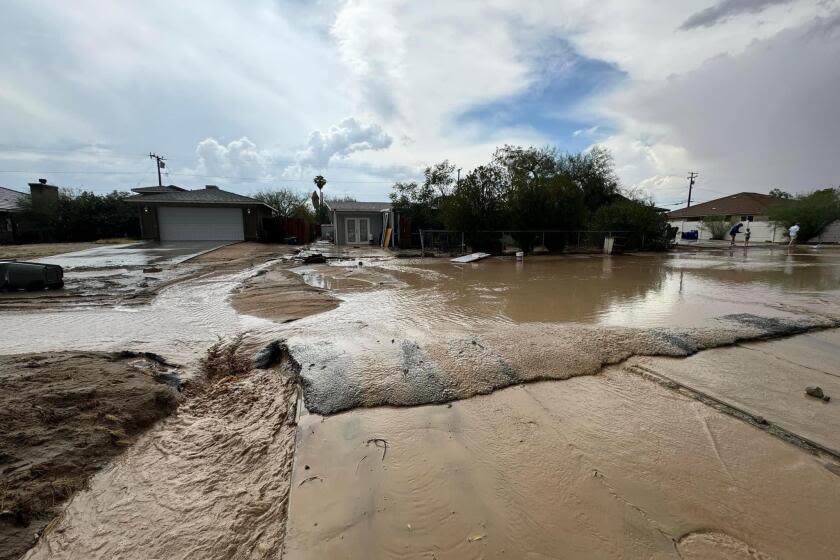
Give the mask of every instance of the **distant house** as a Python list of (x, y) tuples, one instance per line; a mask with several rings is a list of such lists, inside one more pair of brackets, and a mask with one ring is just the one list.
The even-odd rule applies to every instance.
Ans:
[(20, 234), (18, 220), (18, 215), (20, 211), (20, 204), (29, 198), (28, 194), (3, 187), (0, 187), (0, 243), (15, 243), (20, 241)]
[(743, 192), (672, 211), (666, 215), (670, 225), (677, 227), (680, 232), (699, 231), (699, 239), (707, 240), (712, 238), (711, 233), (703, 224), (703, 220), (712, 217), (722, 217), (724, 221), (733, 224), (743, 221), (744, 225), (735, 241), (742, 240), (748, 226), (751, 232), (751, 242), (778, 242), (785, 241), (787, 232), (784, 227), (777, 225), (769, 220), (768, 213), (771, 206), (785, 204), (787, 200), (758, 193)]
[(137, 205), (140, 218), (142, 238), (163, 241), (187, 241), (202, 240), (225, 241), (258, 240), (261, 233), (263, 219), (271, 216), (274, 210), (271, 206), (253, 198), (222, 190), (213, 185), (207, 185), (204, 189), (188, 190), (172, 185), (166, 186), (140, 187), (131, 190), (137, 195), (127, 197), (127, 201)]
[(388, 246), (394, 246), (394, 228), (395, 216), (390, 202), (348, 202), (328, 201), (327, 204), (331, 214), (334, 228), (334, 237), (336, 245), (382, 245), (384, 232), (388, 228), (392, 228), (392, 234)]

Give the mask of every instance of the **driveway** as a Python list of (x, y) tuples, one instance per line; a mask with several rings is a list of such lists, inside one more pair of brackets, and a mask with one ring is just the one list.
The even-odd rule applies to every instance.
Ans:
[(108, 268), (157, 266), (177, 264), (204, 253), (234, 243), (229, 241), (181, 241), (179, 242), (147, 242), (119, 245), (109, 245), (37, 259), (35, 262), (60, 265), (66, 269), (99, 269)]

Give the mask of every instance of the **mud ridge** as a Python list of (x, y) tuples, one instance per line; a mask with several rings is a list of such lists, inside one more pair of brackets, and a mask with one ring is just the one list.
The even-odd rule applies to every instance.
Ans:
[(512, 385), (598, 374), (607, 366), (619, 364), (634, 356), (687, 357), (703, 350), (734, 345), (743, 342), (781, 338), (812, 331), (840, 327), (840, 320), (826, 317), (779, 318), (745, 314), (720, 316), (717, 327), (680, 329), (672, 328), (645, 329), (618, 327), (597, 327), (578, 325), (524, 324), (503, 330), (495, 329), (467, 338), (447, 339), (443, 337), (425, 347), (412, 339), (394, 340), (391, 345), (383, 344), (383, 353), (375, 357), (331, 342), (290, 341), (289, 349), (296, 361), (304, 365), (301, 371), (305, 407), (311, 412), (328, 415), (357, 408), (381, 406), (413, 406), (444, 403), (489, 393)]

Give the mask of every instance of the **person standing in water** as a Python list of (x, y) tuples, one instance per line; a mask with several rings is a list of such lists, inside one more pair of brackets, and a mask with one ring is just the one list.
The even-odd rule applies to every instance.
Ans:
[(790, 239), (789, 243), (789, 247), (793, 246), (796, 241), (800, 227), (798, 222), (789, 228), (789, 237)]
[(734, 247), (737, 234), (739, 233), (741, 228), (743, 227), (743, 223), (739, 223), (735, 225), (730, 229), (729, 234), (731, 238), (731, 242), (730, 247)]
[(750, 238), (751, 236), (751, 232), (749, 227), (748, 225), (745, 234), (744, 244), (745, 250), (749, 245)]

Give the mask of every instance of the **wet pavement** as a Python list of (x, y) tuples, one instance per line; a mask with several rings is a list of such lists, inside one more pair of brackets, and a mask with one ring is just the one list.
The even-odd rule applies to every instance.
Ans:
[(284, 557), (290, 560), (332, 558), (468, 559), (491, 558), (660, 558), (837, 558), (840, 547), (840, 471), (837, 464), (809, 454), (749, 424), (617, 367), (597, 376), (519, 386), (447, 405), (395, 409), (385, 407), (325, 417), (310, 414), (300, 419)]
[[(801, 335), (768, 343), (751, 343), (720, 349), (712, 353), (701, 353), (682, 360), (662, 358), (641, 358), (632, 360), (633, 367), (641, 367), (643, 373), (650, 373), (685, 385), (694, 391), (714, 397), (814, 443), (840, 457), (840, 345), (840, 329)], [(806, 395), (806, 386), (819, 386), (832, 400), (825, 401)]]
[(120, 245), (107, 245), (38, 259), (34, 262), (59, 265), (68, 270), (81, 269), (101, 269), (131, 267), (142, 267), (178, 264), (206, 252), (231, 244), (230, 242), (208, 241), (183, 241), (181, 242), (144, 242)]

